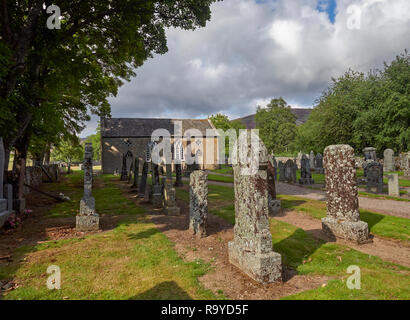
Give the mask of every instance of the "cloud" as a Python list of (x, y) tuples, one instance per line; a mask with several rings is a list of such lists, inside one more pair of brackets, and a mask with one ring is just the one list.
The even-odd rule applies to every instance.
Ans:
[[(167, 31), (169, 52), (165, 55), (153, 57), (137, 70), (137, 77), (120, 89), (117, 97), (110, 99), (113, 117), (160, 117), (203, 118), (220, 111), (234, 118), (254, 113), (259, 102), (282, 96), (290, 105), (310, 107), (328, 85), (331, 78), (341, 75), (350, 68), (365, 72), (372, 68), (382, 66), (383, 61), (389, 61), (406, 48), (410, 48), (410, 0), (338, 0), (334, 24), (330, 21), (328, 12), (318, 9), (318, 0), (269, 0), (264, 1), (242, 0), (225, 0), (212, 5), (212, 18), (207, 27), (193, 31), (171, 29)], [(352, 18), (347, 9), (354, 4), (360, 9), (360, 28), (350, 29), (347, 21)]]

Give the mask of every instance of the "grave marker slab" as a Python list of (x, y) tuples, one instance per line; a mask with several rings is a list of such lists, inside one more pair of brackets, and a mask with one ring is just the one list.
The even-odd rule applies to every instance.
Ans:
[(189, 217), (190, 217), (189, 229), (199, 238), (202, 238), (206, 236), (206, 229), (208, 210), (208, 185), (207, 183), (208, 175), (206, 171), (198, 170), (194, 170), (190, 175), (190, 202), (189, 207), (190, 213)]
[(394, 151), (391, 149), (386, 149), (384, 152), (384, 165), (383, 163), (384, 171), (386, 172), (390, 172), (395, 171), (395, 170)]
[(310, 161), (306, 155), (304, 155), (302, 156), (301, 165), (301, 177), (299, 180), (299, 184), (304, 185), (309, 185), (314, 184), (314, 180), (312, 178), (310, 167)]
[(388, 177), (388, 190), (389, 196), (396, 197), (400, 197), (399, 178), (398, 174), (389, 174)]
[(366, 191), (368, 192), (379, 193), (379, 194), (383, 193), (383, 165), (378, 162), (374, 161), (368, 161), (366, 168), (367, 173), (366, 174)]

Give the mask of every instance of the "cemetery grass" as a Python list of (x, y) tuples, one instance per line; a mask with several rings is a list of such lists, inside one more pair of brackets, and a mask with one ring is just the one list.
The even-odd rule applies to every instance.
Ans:
[[(327, 243), (312, 236), (303, 230), (285, 222), (270, 218), (270, 226), (274, 250), (282, 255), (283, 263), (301, 275), (308, 275), (329, 276), (333, 278), (326, 286), (287, 297), (285, 299), (410, 299), (410, 268), (384, 261), (377, 257), (362, 253), (343, 245), (334, 243)], [(209, 185), (209, 212), (222, 218), (234, 226), (235, 220), (234, 205), (230, 204), (233, 200), (233, 188)], [(346, 286), (346, 278), (350, 275), (345, 272), (350, 265), (357, 265), (361, 267), (362, 281), (362, 290), (349, 290)], [(180, 200), (188, 201), (188, 192), (178, 189), (177, 194)], [(292, 204), (301, 205), (300, 201)], [(291, 207), (290, 202), (287, 207)]]
[[(101, 206), (99, 213), (103, 212), (108, 217), (118, 213), (119, 218), (112, 228), (93, 234), (74, 234), (71, 238), (44, 241), (31, 245), (20, 246), (11, 252), (12, 262), (0, 262), (0, 281), (11, 281), (19, 286), (15, 290), (5, 293), (0, 293), (0, 298), (5, 299), (134, 299), (142, 300), (147, 299), (223, 299), (224, 295), (216, 295), (202, 286), (198, 279), (211, 269), (210, 265), (201, 260), (186, 263), (180, 258), (174, 248), (174, 244), (145, 217), (143, 209), (137, 207), (117, 190), (119, 194), (112, 190), (112, 180), (115, 176), (98, 176), (95, 180), (95, 187), (92, 194), (96, 197), (97, 211), (99, 202), (105, 206), (103, 211)], [(46, 186), (48, 190), (55, 189), (73, 197), (73, 202), (56, 204), (60, 209), (53, 208), (44, 218), (55, 220), (59, 216), (66, 220), (73, 219), (73, 210), (77, 211), (82, 190), (82, 173), (75, 173), (64, 178), (64, 183)], [(51, 265), (60, 266), (62, 279), (61, 290), (48, 290), (46, 286), (47, 277), (46, 268)], [(128, 211), (121, 203), (132, 204)]]

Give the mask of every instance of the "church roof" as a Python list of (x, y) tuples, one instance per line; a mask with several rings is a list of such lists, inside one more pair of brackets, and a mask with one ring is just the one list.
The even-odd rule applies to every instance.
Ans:
[(173, 137), (174, 135), (174, 124), (180, 120), (182, 123), (182, 133), (183, 135), (187, 129), (198, 129), (205, 137), (207, 129), (215, 129), (208, 119), (172, 119), (150, 118), (101, 118), (101, 134), (102, 138), (135, 138), (150, 137), (155, 130), (160, 129), (167, 129)]

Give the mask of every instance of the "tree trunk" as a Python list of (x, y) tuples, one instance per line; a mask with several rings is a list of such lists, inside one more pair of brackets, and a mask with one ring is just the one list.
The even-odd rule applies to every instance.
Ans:
[(16, 176), (15, 181), (17, 188), (17, 195), (13, 198), (20, 199), (24, 199), (24, 190), (25, 172), (27, 157), (27, 153), (31, 137), (31, 130), (28, 130), (24, 136), (16, 142), (16, 152), (15, 156), (16, 166)]

